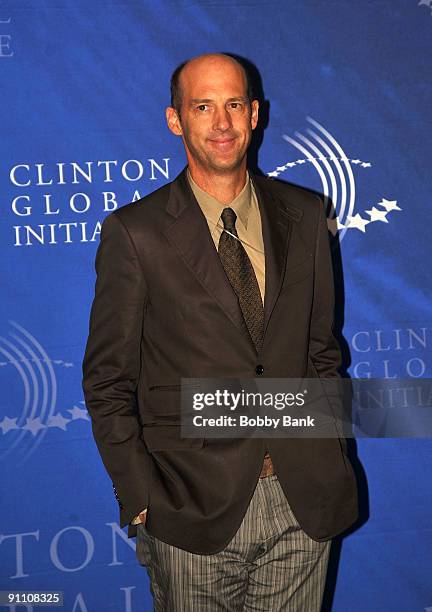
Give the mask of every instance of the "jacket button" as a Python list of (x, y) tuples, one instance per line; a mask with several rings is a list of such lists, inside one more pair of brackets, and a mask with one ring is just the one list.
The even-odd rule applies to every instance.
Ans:
[(264, 371), (264, 367), (260, 364), (258, 366), (257, 364), (255, 371), (257, 375), (262, 375)]

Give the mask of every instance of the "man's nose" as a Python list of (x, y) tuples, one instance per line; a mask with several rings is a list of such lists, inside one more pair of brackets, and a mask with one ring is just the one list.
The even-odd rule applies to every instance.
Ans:
[(213, 129), (221, 131), (226, 131), (232, 127), (232, 123), (231, 116), (227, 109), (225, 107), (216, 109), (214, 116), (214, 120)]

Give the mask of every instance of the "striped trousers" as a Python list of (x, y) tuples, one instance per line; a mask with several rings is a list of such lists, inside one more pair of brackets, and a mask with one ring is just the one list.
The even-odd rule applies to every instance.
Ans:
[(217, 553), (209, 555), (194, 554), (163, 542), (148, 533), (144, 525), (138, 525), (136, 553), (139, 563), (147, 568), (155, 612), (316, 612), (320, 610), (324, 587), (331, 542), (315, 542), (300, 527), (294, 516), (275, 474), (258, 480), (254, 493), (240, 527), (225, 549)]

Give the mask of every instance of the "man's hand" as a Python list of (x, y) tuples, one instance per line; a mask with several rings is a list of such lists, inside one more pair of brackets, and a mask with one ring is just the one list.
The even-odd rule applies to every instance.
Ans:
[(146, 508), (138, 515), (133, 519), (131, 523), (132, 525), (145, 524), (147, 516), (147, 508)]

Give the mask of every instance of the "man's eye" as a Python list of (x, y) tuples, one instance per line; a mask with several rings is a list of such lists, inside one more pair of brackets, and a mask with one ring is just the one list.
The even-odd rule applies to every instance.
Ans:
[(231, 108), (235, 109), (239, 109), (241, 106), (241, 104), (237, 102), (232, 102), (231, 104)]
[(207, 105), (205, 104), (200, 104), (202, 105), (198, 105), (197, 108), (200, 111), (205, 111), (207, 109)]

